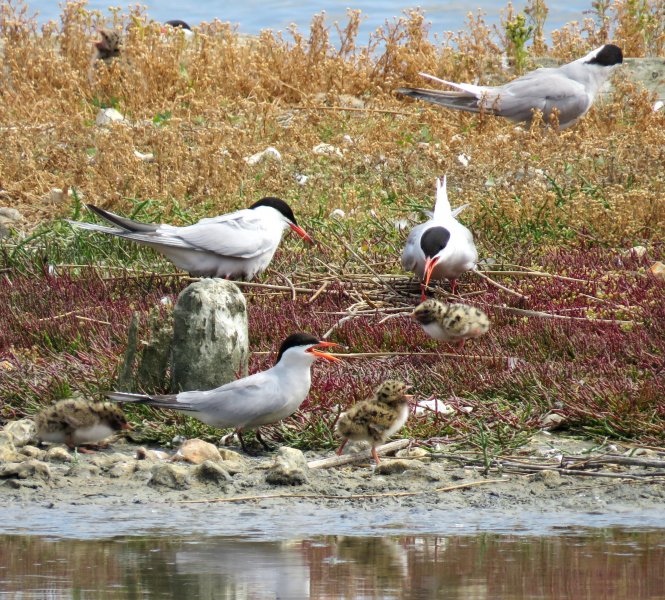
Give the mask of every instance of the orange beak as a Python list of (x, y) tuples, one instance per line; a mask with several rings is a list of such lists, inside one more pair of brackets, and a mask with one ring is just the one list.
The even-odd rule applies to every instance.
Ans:
[(424, 272), (425, 278), (424, 284), (422, 286), (422, 290), (421, 299), (424, 300), (425, 298), (425, 290), (429, 285), (430, 280), (433, 270), (438, 262), (440, 257), (436, 256), (434, 257), (426, 257), (425, 266)]
[(290, 228), (296, 233), (304, 240), (312, 244), (314, 243), (314, 240), (300, 227), (299, 226), (292, 223), (289, 223)]
[(307, 350), (306, 351), (318, 357), (323, 358), (329, 361), (334, 362), (341, 362), (341, 359), (336, 357), (331, 354), (317, 350), (317, 347), (341, 347), (340, 345), (332, 342), (323, 341)]

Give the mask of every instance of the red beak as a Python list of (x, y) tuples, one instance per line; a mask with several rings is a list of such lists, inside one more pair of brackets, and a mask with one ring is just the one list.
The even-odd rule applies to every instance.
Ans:
[(317, 346), (320, 347), (340, 347), (340, 345), (332, 342), (323, 341), (307, 350), (306, 351), (318, 357), (323, 358), (329, 361), (334, 362), (341, 362), (341, 359), (336, 357), (331, 354), (317, 350)]
[(292, 223), (289, 223), (290, 228), (296, 233), (303, 239), (308, 242), (313, 244), (314, 240), (300, 227), (299, 226)]
[(440, 258), (441, 257), (436, 256), (431, 258), (430, 257), (426, 257), (424, 274), (425, 276), (424, 284), (422, 290), (421, 300), (423, 301), (426, 299), (424, 290), (429, 286), (429, 284), (433, 269), (434, 269)]

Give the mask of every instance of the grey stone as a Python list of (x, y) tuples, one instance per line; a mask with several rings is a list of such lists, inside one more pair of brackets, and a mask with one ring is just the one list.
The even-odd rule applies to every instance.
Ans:
[(222, 460), (218, 464), (230, 474), (233, 475), (247, 471), (248, 467), (248, 461), (241, 455), (234, 451), (222, 448), (218, 448)]
[(308, 482), (309, 476), (309, 468), (304, 454), (299, 450), (288, 447), (280, 448), (272, 466), (269, 469), (266, 476), (266, 480), (269, 484), (276, 485), (301, 485)]
[(119, 462), (113, 465), (108, 471), (108, 475), (113, 478), (123, 478), (131, 476), (136, 470), (136, 461), (129, 461)]
[(544, 483), (546, 487), (551, 488), (555, 488), (560, 486), (562, 482), (561, 474), (557, 471), (547, 469), (549, 470), (543, 470), (536, 473), (531, 477), (533, 481), (539, 481)]
[(191, 482), (188, 470), (183, 467), (170, 464), (157, 464), (152, 467), (150, 480), (148, 482), (149, 485), (157, 487), (165, 487), (178, 490), (183, 490), (191, 487)]
[(238, 373), (242, 376), (247, 375), (248, 361), (248, 328), (245, 298), (238, 287), (230, 281), (215, 278), (201, 280), (190, 285), (179, 295), (174, 311), (172, 382), (173, 391), (205, 390), (215, 388), (236, 379)]
[(8, 207), (0, 207), (0, 224), (5, 225), (13, 225), (23, 220), (23, 216), (17, 209)]
[(173, 337), (173, 313), (171, 308), (155, 307), (148, 316), (147, 329), (147, 335), (141, 336), (148, 339), (143, 345), (136, 379), (141, 383), (141, 390), (149, 393), (163, 389), (168, 381), (168, 368), (172, 350), (171, 346)]
[(419, 461), (407, 460), (393, 459), (391, 460), (385, 460), (376, 466), (374, 473), (378, 475), (390, 475), (401, 474), (409, 470), (415, 471), (423, 468), (423, 464)]
[(0, 466), (0, 478), (15, 477), (19, 479), (35, 478), (46, 481), (51, 479), (51, 473), (49, 467), (46, 463), (32, 459), (19, 463), (8, 463)]
[(31, 419), (21, 419), (18, 421), (10, 421), (4, 428), (5, 432), (12, 436), (12, 440), (17, 448), (21, 448), (26, 445), (37, 440), (37, 432), (34, 421)]
[(56, 446), (49, 448), (45, 454), (45, 460), (52, 462), (70, 462), (72, 459), (72, 457), (68, 450), (61, 446)]
[(200, 481), (206, 483), (212, 483), (217, 485), (221, 485), (225, 487), (228, 482), (232, 480), (231, 475), (215, 461), (208, 460), (194, 467), (193, 472), (194, 476)]
[(35, 446), (30, 445), (26, 445), (21, 448), (21, 454), (29, 458), (33, 458), (43, 460), (46, 453), (45, 451)]
[(0, 431), (0, 463), (12, 463), (20, 460), (20, 457), (14, 444), (12, 436), (4, 431)]

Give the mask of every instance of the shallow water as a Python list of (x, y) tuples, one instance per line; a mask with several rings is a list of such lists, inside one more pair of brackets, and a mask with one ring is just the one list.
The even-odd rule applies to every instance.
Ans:
[(282, 541), (263, 541), (230, 537), (175, 537), (169, 536), (127, 537), (99, 540), (55, 539), (36, 536), (0, 535), (0, 598), (42, 599), (77, 598), (216, 598), (220, 599), (383, 598), (507, 599), (512, 598), (632, 598), (665, 598), (665, 530), (613, 529), (562, 530), (556, 535), (530, 536), (482, 533), (471, 535), (374, 537), (328, 536)]
[[(313, 15), (325, 10), (329, 25), (336, 21), (346, 23), (346, 8), (360, 9), (365, 17), (360, 30), (360, 42), (365, 43), (370, 32), (402, 13), (406, 8), (419, 6), (424, 10), (428, 21), (432, 23), (431, 32), (454, 31), (462, 29), (469, 11), (481, 9), (486, 13), (488, 23), (499, 23), (499, 11), (507, 5), (507, 0), (476, 0), (471, 3), (454, 0), (450, 2), (410, 2), (406, 0), (317, 0), (306, 2), (294, 0), (247, 0), (243, 2), (221, 3), (215, 0), (143, 0), (140, 4), (146, 6), (148, 14), (151, 18), (162, 21), (177, 18), (186, 20), (192, 25), (218, 18), (238, 25), (241, 32), (255, 34), (263, 29), (284, 30), (292, 23), (297, 24), (300, 30), (307, 30)], [(583, 12), (591, 8), (591, 0), (572, 0), (565, 2), (558, 0), (549, 0), (547, 4), (550, 12), (546, 23), (546, 31), (552, 31), (573, 20), (581, 21), (585, 16)], [(39, 11), (42, 20), (57, 19), (59, 12), (58, 3), (51, 0), (28, 0), (28, 5), (32, 11)], [(104, 11), (111, 5), (125, 8), (136, 2), (103, 0), (89, 0), (87, 7)], [(513, 3), (517, 10), (523, 9), (525, 2), (519, 0)]]

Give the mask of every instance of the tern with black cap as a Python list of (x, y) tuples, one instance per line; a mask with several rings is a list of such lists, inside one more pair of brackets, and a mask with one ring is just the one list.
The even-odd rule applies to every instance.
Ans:
[(431, 279), (450, 279), (454, 294), (456, 287), (456, 279), (465, 272), (475, 268), (478, 256), (471, 232), (455, 218), (468, 204), (462, 205), (453, 211), (448, 200), (446, 186), (446, 176), (442, 180), (436, 179), (437, 191), (435, 209), (430, 220), (413, 228), (408, 237), (401, 259), (402, 266), (405, 270), (412, 271), (422, 280), (421, 289), (421, 300), (425, 300), (425, 290)]
[(423, 77), (453, 87), (457, 91), (445, 91), (417, 88), (402, 88), (395, 90), (399, 94), (458, 110), (477, 113), (482, 112), (504, 117), (514, 122), (530, 123), (536, 110), (541, 111), (545, 123), (549, 123), (556, 110), (560, 130), (569, 127), (586, 114), (591, 107), (599, 90), (608, 79), (616, 67), (623, 62), (623, 51), (614, 44), (605, 44), (579, 59), (556, 68), (540, 68), (500, 86), (483, 86), (465, 83), (454, 83), (423, 73)]
[(166, 224), (150, 224), (133, 221), (92, 205), (86, 205), (95, 214), (117, 227), (108, 227), (92, 223), (67, 221), (78, 227), (117, 236), (155, 249), (180, 268), (195, 276), (212, 277), (243, 278), (250, 279), (268, 267), (278, 247), (285, 229), (290, 228), (306, 241), (313, 243), (312, 238), (298, 225), (292, 209), (283, 199), (267, 197), (256, 202), (248, 208), (211, 218), (205, 218), (192, 225), (180, 227)]
[[(289, 336), (282, 342), (275, 365), (268, 369), (208, 391), (191, 391), (165, 395), (147, 395), (119, 392), (110, 392), (105, 395), (112, 401), (146, 404), (158, 408), (172, 409), (194, 417), (206, 424), (221, 428), (234, 428), (240, 440), (243, 450), (247, 451), (242, 435), (243, 430), (253, 429), (285, 419), (296, 411), (308, 395), (311, 384), (310, 367), (317, 358), (323, 358), (329, 361), (341, 360), (320, 349), (339, 345), (331, 342), (322, 341), (307, 333), (297, 333)], [(257, 431), (257, 439), (262, 445), (267, 446)]]

